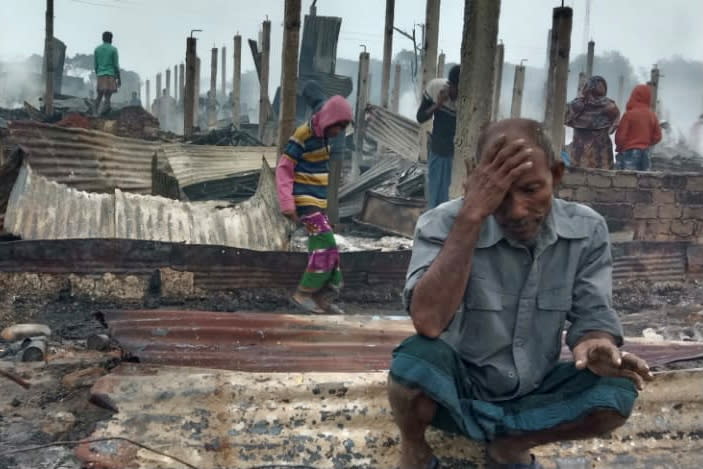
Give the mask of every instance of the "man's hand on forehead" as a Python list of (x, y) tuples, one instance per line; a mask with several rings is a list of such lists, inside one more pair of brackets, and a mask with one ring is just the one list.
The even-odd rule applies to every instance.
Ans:
[[(499, 207), (513, 183), (534, 165), (532, 158), (534, 150), (528, 142), (523, 138), (509, 140), (506, 135), (502, 134), (483, 147), (479, 165), (471, 171), (465, 183), (465, 204), (472, 215), (481, 220), (487, 217)], [(467, 163), (467, 174), (469, 168)]]

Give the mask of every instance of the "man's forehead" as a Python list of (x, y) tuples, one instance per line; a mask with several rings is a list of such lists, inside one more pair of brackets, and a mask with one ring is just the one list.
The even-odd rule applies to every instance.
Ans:
[(483, 148), (486, 148), (493, 144), (496, 140), (502, 136), (506, 137), (507, 143), (519, 139), (525, 139), (527, 143), (533, 150), (536, 154), (544, 156), (545, 162), (547, 161), (547, 156), (542, 148), (537, 143), (536, 130), (531, 128), (523, 122), (519, 120), (512, 120), (508, 119), (491, 124), (485, 131)]

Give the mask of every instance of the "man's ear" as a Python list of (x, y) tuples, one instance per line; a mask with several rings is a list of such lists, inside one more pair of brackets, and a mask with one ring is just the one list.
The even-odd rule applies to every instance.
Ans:
[(553, 180), (553, 187), (558, 187), (562, 181), (565, 170), (565, 166), (562, 160), (558, 160), (553, 163), (551, 169), (552, 176)]

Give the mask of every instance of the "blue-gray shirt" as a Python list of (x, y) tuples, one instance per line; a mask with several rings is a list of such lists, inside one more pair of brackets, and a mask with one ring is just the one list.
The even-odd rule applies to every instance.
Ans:
[[(505, 237), (495, 219), (491, 216), (483, 223), (473, 257), (471, 271), (461, 307), (440, 338), (452, 347), (465, 362), (476, 397), (487, 400), (507, 400), (530, 393), (538, 387), (545, 376), (559, 360), (565, 320), (571, 322), (565, 342), (572, 348), (587, 331), (602, 331), (612, 334), (621, 346), (622, 328), (612, 305), (612, 259), (607, 226), (603, 217), (588, 207), (554, 198), (552, 208), (532, 249)], [(405, 285), (405, 301), (408, 308), (414, 287), (439, 253), (464, 199), (455, 199), (423, 214), (417, 223), (414, 246)]]

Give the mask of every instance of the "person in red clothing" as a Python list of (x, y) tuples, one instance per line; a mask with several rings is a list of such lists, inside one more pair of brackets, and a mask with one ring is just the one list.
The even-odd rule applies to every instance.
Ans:
[(627, 109), (620, 122), (615, 135), (616, 150), (618, 153), (616, 157), (616, 169), (644, 171), (650, 170), (651, 164), (649, 153), (652, 146), (659, 142), (662, 138), (661, 128), (657, 116), (651, 109), (652, 92), (648, 85), (642, 84), (634, 88), (627, 104)]

